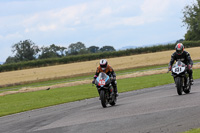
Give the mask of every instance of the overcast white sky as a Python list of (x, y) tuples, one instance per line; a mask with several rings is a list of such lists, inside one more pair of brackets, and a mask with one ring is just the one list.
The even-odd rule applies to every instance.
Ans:
[(0, 0), (0, 45), (1, 49), (0, 54), (0, 61), (5, 61), (8, 56), (12, 56), (11, 46), (21, 40), (31, 39), (37, 46), (47, 46), (54, 44), (68, 47), (71, 43), (75, 43), (79, 41), (83, 42), (88, 47), (93, 45), (101, 47), (107, 45), (113, 46), (117, 49), (127, 46), (139, 46), (167, 42), (184, 38), (184, 34), (186, 33), (186, 27), (182, 27), (182, 19), (183, 15), (182, 10), (186, 5), (190, 5), (196, 1), (194, 0)]

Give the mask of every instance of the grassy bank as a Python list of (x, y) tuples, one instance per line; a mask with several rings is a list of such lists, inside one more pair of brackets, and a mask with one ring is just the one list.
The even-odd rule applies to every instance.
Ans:
[(182, 133), (200, 133), (200, 128), (198, 129), (193, 129), (189, 131), (185, 132)]
[[(46, 90), (24, 93), (20, 93), (11, 95), (1, 96), (0, 99), (0, 116), (21, 112), (34, 109), (50, 106), (65, 103), (84, 99), (88, 98), (97, 97), (98, 95), (96, 88), (90, 84), (86, 84), (84, 85), (77, 86), (58, 88), (59, 89)], [(118, 84), (119, 92), (123, 92), (141, 89), (146, 88), (153, 87), (166, 84), (173, 83), (173, 80), (170, 74), (160, 74), (156, 75), (146, 76), (133, 78), (123, 79), (118, 80)], [(200, 78), (200, 75), (196, 73), (200, 73), (200, 69), (196, 69), (195, 71), (194, 69), (194, 77), (195, 79)]]
[[(33, 83), (21, 85), (17, 85), (8, 87), (4, 87), (0, 88), (0, 93), (5, 91), (14, 90), (18, 90), (24, 87), (38, 87), (45, 86), (54, 85), (62, 83), (67, 83), (76, 81), (87, 80), (87, 79), (92, 80), (94, 75), (94, 74), (92, 75), (84, 76), (80, 76), (76, 77), (68, 78), (53, 80), (46, 81)], [(124, 70), (116, 71), (117, 76), (122, 75), (138, 72), (144, 71), (148, 71), (161, 68), (165, 67), (167, 70), (167, 65), (161, 65), (157, 66), (150, 66), (138, 68), (132, 69), (128, 69)]]
[[(40, 82), (25, 84), (21, 85), (17, 85), (8, 87), (0, 87), (0, 93), (7, 91), (13, 91), (17, 90), (16, 91), (22, 88), (29, 87), (36, 87), (49, 86), (58, 84), (74, 82), (74, 81), (91, 80), (92, 80), (94, 75), (92, 74), (93, 75), (81, 76), (80, 76), (68, 78), (59, 79), (55, 80), (51, 80)], [(139, 67), (141, 68), (128, 69), (116, 71), (117, 76), (129, 74), (132, 74), (138, 72), (151, 71), (153, 70), (166, 69), (167, 72), (167, 69), (168, 65), (166, 63), (165, 65), (151, 66)], [(199, 63), (200, 61), (200, 60), (196, 60), (198, 61), (194, 61), (194, 63)]]

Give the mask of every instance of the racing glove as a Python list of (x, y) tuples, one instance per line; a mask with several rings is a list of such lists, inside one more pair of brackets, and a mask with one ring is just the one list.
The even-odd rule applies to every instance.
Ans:
[(171, 64), (168, 68), (168, 69), (170, 72), (172, 68)]
[(189, 64), (188, 67), (189, 71), (190, 70), (192, 69), (192, 65)]
[(95, 78), (92, 82), (92, 84), (95, 84), (95, 80), (96, 80)]

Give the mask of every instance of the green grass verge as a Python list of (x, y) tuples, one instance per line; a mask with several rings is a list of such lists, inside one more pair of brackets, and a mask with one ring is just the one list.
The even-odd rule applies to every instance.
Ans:
[[(81, 76), (70, 78), (61, 79), (45, 81), (41, 82), (33, 83), (28, 84), (20, 85), (13, 86), (0, 88), (0, 93), (5, 91), (12, 90), (18, 90), (24, 87), (39, 87), (43, 86), (52, 85), (63, 83), (71, 82), (81, 80), (91, 79), (92, 81), (93, 75), (89, 75), (87, 76)], [(116, 72), (117, 75), (121, 75), (137, 72), (142, 71), (146, 71), (154, 69), (162, 68), (166, 68), (166, 70), (168, 65), (166, 63), (166, 65), (150, 66), (149, 66), (138, 68), (129, 69), (117, 71)], [(200, 62), (200, 60), (196, 60), (198, 61), (194, 61), (194, 63), (199, 62)]]
[(35, 87), (48, 86), (62, 83), (66, 83), (76, 81), (88, 79), (90, 78), (91, 80), (92, 78), (91, 74), (90, 76), (82, 76), (70, 78), (61, 79), (53, 80), (46, 81), (40, 82), (32, 83), (21, 85), (17, 85), (8, 87), (4, 87), (0, 88), (0, 93), (5, 91), (14, 90), (18, 90), (24, 87)]
[[(74, 86), (70, 87), (66, 87), (49, 90), (45, 90), (33, 92), (21, 93), (3, 96), (0, 97), (0, 116), (8, 115), (11, 114), (30, 110), (49, 106), (65, 103), (94, 97), (97, 97), (98, 95), (97, 91), (95, 86), (93, 86), (90, 84), (86, 84), (84, 85)], [(166, 84), (173, 83), (173, 79), (169, 73), (167, 74), (162, 74), (146, 76), (133, 78), (123, 79), (118, 80), (118, 88), (119, 92), (123, 92), (141, 89), (146, 88), (153, 87)], [(200, 78), (200, 75), (196, 73), (200, 73), (200, 69), (196, 69), (195, 71), (194, 69), (194, 77), (195, 79)]]
[(198, 129), (193, 129), (189, 131), (183, 132), (184, 133), (200, 133), (200, 128)]
[[(87, 76), (81, 76), (70, 78), (61, 79), (53, 80), (45, 81), (41, 82), (33, 83), (28, 84), (20, 85), (13, 86), (0, 88), (0, 93), (5, 91), (12, 90), (18, 90), (24, 87), (38, 87), (52, 85), (63, 83), (71, 82), (76, 81), (90, 79), (92, 80), (94, 75), (89, 75)], [(167, 65), (161, 65), (157, 66), (150, 66), (139, 68), (130, 69), (118, 71), (116, 71), (117, 76), (118, 75), (122, 75), (136, 72), (141, 71), (146, 71), (159, 68), (163, 67), (167, 67)]]

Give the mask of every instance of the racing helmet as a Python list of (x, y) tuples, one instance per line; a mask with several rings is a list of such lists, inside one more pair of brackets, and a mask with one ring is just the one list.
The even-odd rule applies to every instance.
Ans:
[(100, 62), (100, 66), (104, 72), (105, 69), (106, 71), (107, 65), (108, 64), (106, 59), (101, 59)]
[(183, 53), (184, 49), (184, 45), (182, 43), (178, 43), (175, 48), (176, 49), (176, 53), (179, 55), (181, 55)]

